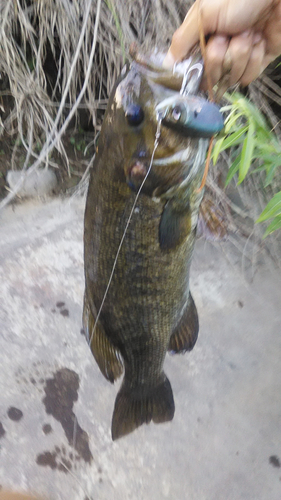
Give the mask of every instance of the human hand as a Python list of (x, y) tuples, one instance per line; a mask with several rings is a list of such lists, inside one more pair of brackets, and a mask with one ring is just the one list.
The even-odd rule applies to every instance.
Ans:
[(164, 62), (164, 67), (172, 67), (175, 62), (183, 60), (200, 38), (199, 30), (201, 17), (201, 24), (205, 36), (211, 35), (206, 44), (205, 65), (205, 71), (201, 85), (203, 89), (207, 90), (207, 82), (206, 71), (208, 72), (212, 86), (218, 83), (224, 75), (228, 73), (227, 85), (228, 87), (238, 82), (245, 86), (258, 77), (271, 61), (281, 54), (281, 0), (252, 0), (248, 2), (244, 0), (197, 0), (188, 12), (183, 23), (173, 35), (172, 42)]

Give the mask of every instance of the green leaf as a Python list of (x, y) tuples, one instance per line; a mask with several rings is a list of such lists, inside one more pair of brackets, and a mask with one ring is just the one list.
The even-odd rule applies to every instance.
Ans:
[(268, 128), (266, 124), (265, 123), (264, 127), (259, 127), (261, 126), (257, 125), (257, 133), (262, 142), (262, 143), (266, 143), (268, 140), (271, 148), (275, 149), (273, 146), (275, 137), (271, 130)]
[(225, 126), (224, 129), (226, 134), (228, 134), (234, 126), (236, 123), (236, 121), (244, 114), (241, 112), (237, 113), (237, 112), (236, 108), (233, 113), (230, 113), (225, 122)]
[(241, 183), (245, 178), (251, 165), (253, 157), (253, 153), (255, 144), (255, 129), (254, 124), (252, 120), (249, 121), (249, 126), (248, 130), (243, 146), (241, 154), (241, 162), (239, 170), (239, 175), (238, 184), (242, 184)]
[(281, 191), (280, 191), (271, 199), (259, 217), (256, 222), (261, 222), (270, 218), (281, 214)]
[(248, 99), (243, 96), (242, 96), (240, 100), (241, 104), (241, 107), (243, 107), (245, 111), (245, 114), (253, 121), (263, 130), (268, 130), (268, 127), (264, 118), (262, 114), (256, 106), (251, 103)]
[(228, 148), (239, 144), (242, 142), (243, 142), (243, 135), (247, 132), (248, 128), (248, 126), (246, 126), (241, 128), (224, 139), (223, 148), (220, 150), (224, 150)]
[(242, 128), (233, 133), (227, 137), (224, 137), (216, 141), (216, 143), (214, 147), (212, 157), (214, 165), (215, 164), (216, 164), (219, 154), (226, 149), (240, 144), (244, 141), (243, 135), (247, 132), (248, 126), (246, 126)]
[(229, 169), (226, 179), (225, 183), (226, 187), (235, 174), (239, 169), (241, 158), (241, 152), (234, 161)]
[[(274, 152), (271, 152), (271, 154), (266, 153), (268, 152), (262, 153), (264, 152), (259, 151), (259, 153), (258, 157), (264, 161), (262, 162), (268, 162), (266, 163), (270, 164), (274, 162)], [(279, 160), (280, 162), (281, 160), (281, 159)]]
[(265, 170), (267, 170), (267, 174), (266, 178), (264, 182), (265, 187), (269, 186), (271, 183), (273, 179), (275, 172), (276, 169), (281, 166), (281, 158), (279, 157), (280, 158), (275, 158), (275, 161), (272, 162), (271, 165), (266, 165), (269, 167)]
[(222, 145), (225, 139), (225, 137), (223, 137), (221, 138), (216, 140), (215, 145), (213, 149), (212, 155), (212, 159), (214, 164), (215, 165), (217, 161), (219, 155), (222, 150)]
[(266, 230), (263, 236), (263, 238), (264, 238), (278, 229), (280, 229), (281, 227), (281, 215), (277, 215), (269, 225)]

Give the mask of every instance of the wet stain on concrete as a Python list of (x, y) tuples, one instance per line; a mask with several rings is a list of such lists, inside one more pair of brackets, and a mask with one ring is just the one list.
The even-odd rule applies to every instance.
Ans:
[(60, 309), (60, 314), (65, 317), (69, 317), (69, 313), (68, 309), (62, 309), (61, 311)]
[(70, 446), (74, 447), (78, 454), (85, 462), (90, 463), (93, 458), (89, 447), (89, 441), (88, 434), (81, 428), (73, 411), (73, 404), (78, 400), (79, 376), (73, 371), (67, 368), (63, 368), (54, 373), (53, 378), (47, 379), (44, 389), (46, 396), (42, 399), (45, 406), (46, 413), (51, 415), (60, 422), (62, 426)]
[(46, 435), (51, 433), (52, 432), (52, 428), (50, 424), (44, 424), (42, 428), (43, 431)]
[(72, 454), (70, 452), (67, 459), (65, 449), (63, 446), (61, 448), (56, 445), (53, 451), (45, 451), (42, 453), (37, 455), (36, 462), (39, 466), (49, 467), (54, 470), (55, 469), (67, 473), (72, 470), (73, 464), (71, 458)]
[(8, 416), (11, 420), (16, 422), (20, 421), (23, 416), (23, 412), (19, 409), (15, 407), (10, 407), (7, 412)]
[(56, 304), (56, 309), (51, 309), (51, 312), (56, 313), (58, 308), (60, 314), (65, 317), (69, 317), (69, 311), (65, 306), (65, 302), (61, 301), (58, 301)]
[(6, 432), (1, 422), (0, 423), (0, 439), (4, 436)]
[(273, 455), (269, 457), (269, 462), (273, 467), (280, 468), (281, 466), (280, 460), (278, 456), (274, 455)]
[(57, 467), (56, 456), (57, 456), (56, 452), (53, 452), (47, 451), (38, 455), (36, 461), (37, 464), (43, 466), (48, 466), (52, 469), (56, 469)]
[(66, 473), (67, 473), (72, 469), (72, 465), (70, 461), (63, 457), (62, 457), (58, 467), (58, 470), (62, 471)]

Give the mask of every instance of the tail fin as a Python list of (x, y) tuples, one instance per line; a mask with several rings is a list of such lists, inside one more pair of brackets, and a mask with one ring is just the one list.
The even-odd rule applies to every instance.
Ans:
[(172, 389), (168, 379), (163, 373), (163, 378), (159, 385), (152, 388), (141, 388), (131, 389), (125, 378), (116, 398), (112, 421), (112, 439), (115, 440), (130, 433), (144, 423), (148, 424), (152, 420), (156, 423), (160, 423), (172, 420), (174, 415), (175, 408)]

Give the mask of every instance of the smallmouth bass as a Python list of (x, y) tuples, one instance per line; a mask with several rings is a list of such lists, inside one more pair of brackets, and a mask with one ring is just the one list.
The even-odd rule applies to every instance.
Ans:
[[(198, 191), (203, 175), (206, 151), (209, 137), (222, 128), (223, 120), (216, 106), (197, 96), (180, 96), (179, 92), (183, 77), (156, 67), (148, 61), (134, 61), (124, 68), (111, 94), (98, 143), (98, 148), (91, 175), (86, 203), (84, 240), (85, 286), (83, 324), (92, 352), (103, 375), (112, 383), (125, 371), (121, 388), (116, 398), (112, 421), (112, 436), (114, 440), (131, 432), (143, 423), (172, 421), (175, 409), (171, 385), (162, 369), (167, 351), (184, 352), (192, 349), (197, 339), (199, 325), (197, 311), (189, 289), (189, 273), (195, 238), (198, 213), (203, 191)], [(153, 157), (156, 132), (162, 119), (157, 148)], [(126, 232), (121, 248), (119, 247), (126, 228)]]

